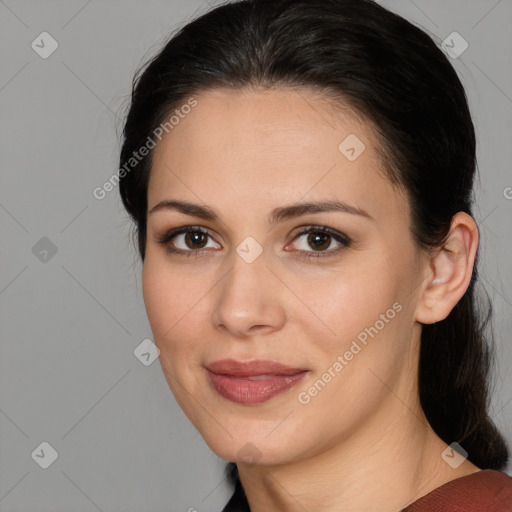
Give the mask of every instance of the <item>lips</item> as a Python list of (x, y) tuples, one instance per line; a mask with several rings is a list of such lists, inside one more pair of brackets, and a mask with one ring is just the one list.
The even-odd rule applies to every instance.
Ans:
[(228, 375), (235, 377), (252, 377), (261, 376), (292, 375), (308, 370), (301, 368), (293, 368), (274, 361), (262, 360), (258, 360), (246, 362), (237, 361), (233, 359), (225, 359), (216, 361), (207, 365), (206, 368), (210, 371), (217, 374)]
[(242, 362), (231, 359), (226, 359), (212, 362), (206, 366), (210, 383), (218, 394), (231, 401), (242, 404), (261, 403), (291, 388), (309, 372), (305, 369), (289, 367), (275, 361), (259, 360), (247, 362)]

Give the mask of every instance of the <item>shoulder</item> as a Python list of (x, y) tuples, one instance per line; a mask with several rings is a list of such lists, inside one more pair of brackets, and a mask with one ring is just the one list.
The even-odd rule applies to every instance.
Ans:
[[(402, 512), (497, 512), (512, 511), (512, 478), (500, 471), (490, 470), (481, 470), (475, 473), (450, 481), (427, 494), (405, 508)], [(237, 481), (235, 490), (229, 502), (222, 512), (246, 512), (250, 510), (244, 493), (239, 481)]]
[(494, 470), (481, 470), (472, 474), (455, 479), (430, 492), (405, 508), (402, 512), (469, 512), (473, 511), (484, 512), (501, 512), (512, 509), (512, 478), (503, 472)]

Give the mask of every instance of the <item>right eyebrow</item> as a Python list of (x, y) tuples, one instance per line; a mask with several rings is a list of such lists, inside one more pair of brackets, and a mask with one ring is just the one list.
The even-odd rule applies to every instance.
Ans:
[(220, 221), (220, 217), (215, 210), (209, 207), (195, 204), (184, 201), (172, 200), (163, 200), (150, 209), (147, 215), (150, 215), (156, 212), (169, 209), (178, 211), (187, 215), (199, 217), (205, 220), (216, 221)]

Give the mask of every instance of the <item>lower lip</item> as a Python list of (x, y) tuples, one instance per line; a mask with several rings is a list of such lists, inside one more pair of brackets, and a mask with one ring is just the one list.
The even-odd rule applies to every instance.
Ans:
[(265, 402), (273, 397), (290, 389), (303, 379), (308, 372), (306, 371), (293, 375), (278, 375), (259, 380), (253, 380), (225, 375), (216, 374), (208, 370), (208, 374), (210, 382), (215, 390), (222, 396), (231, 401), (242, 404), (252, 404)]

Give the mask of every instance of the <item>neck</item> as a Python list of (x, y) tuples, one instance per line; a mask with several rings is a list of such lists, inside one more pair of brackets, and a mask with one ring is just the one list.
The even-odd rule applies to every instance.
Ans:
[(467, 460), (455, 470), (442, 459), (441, 454), (447, 446), (433, 431), (424, 415), (415, 393), (404, 402), (391, 392), (388, 401), (365, 425), (322, 453), (288, 464), (266, 466), (238, 463), (239, 474), (252, 512), (280, 511), (285, 512), (312, 510), (319, 512), (372, 512), (376, 510), (383, 512), (397, 512), (426, 494), (449, 481), (478, 471), (477, 467)]

